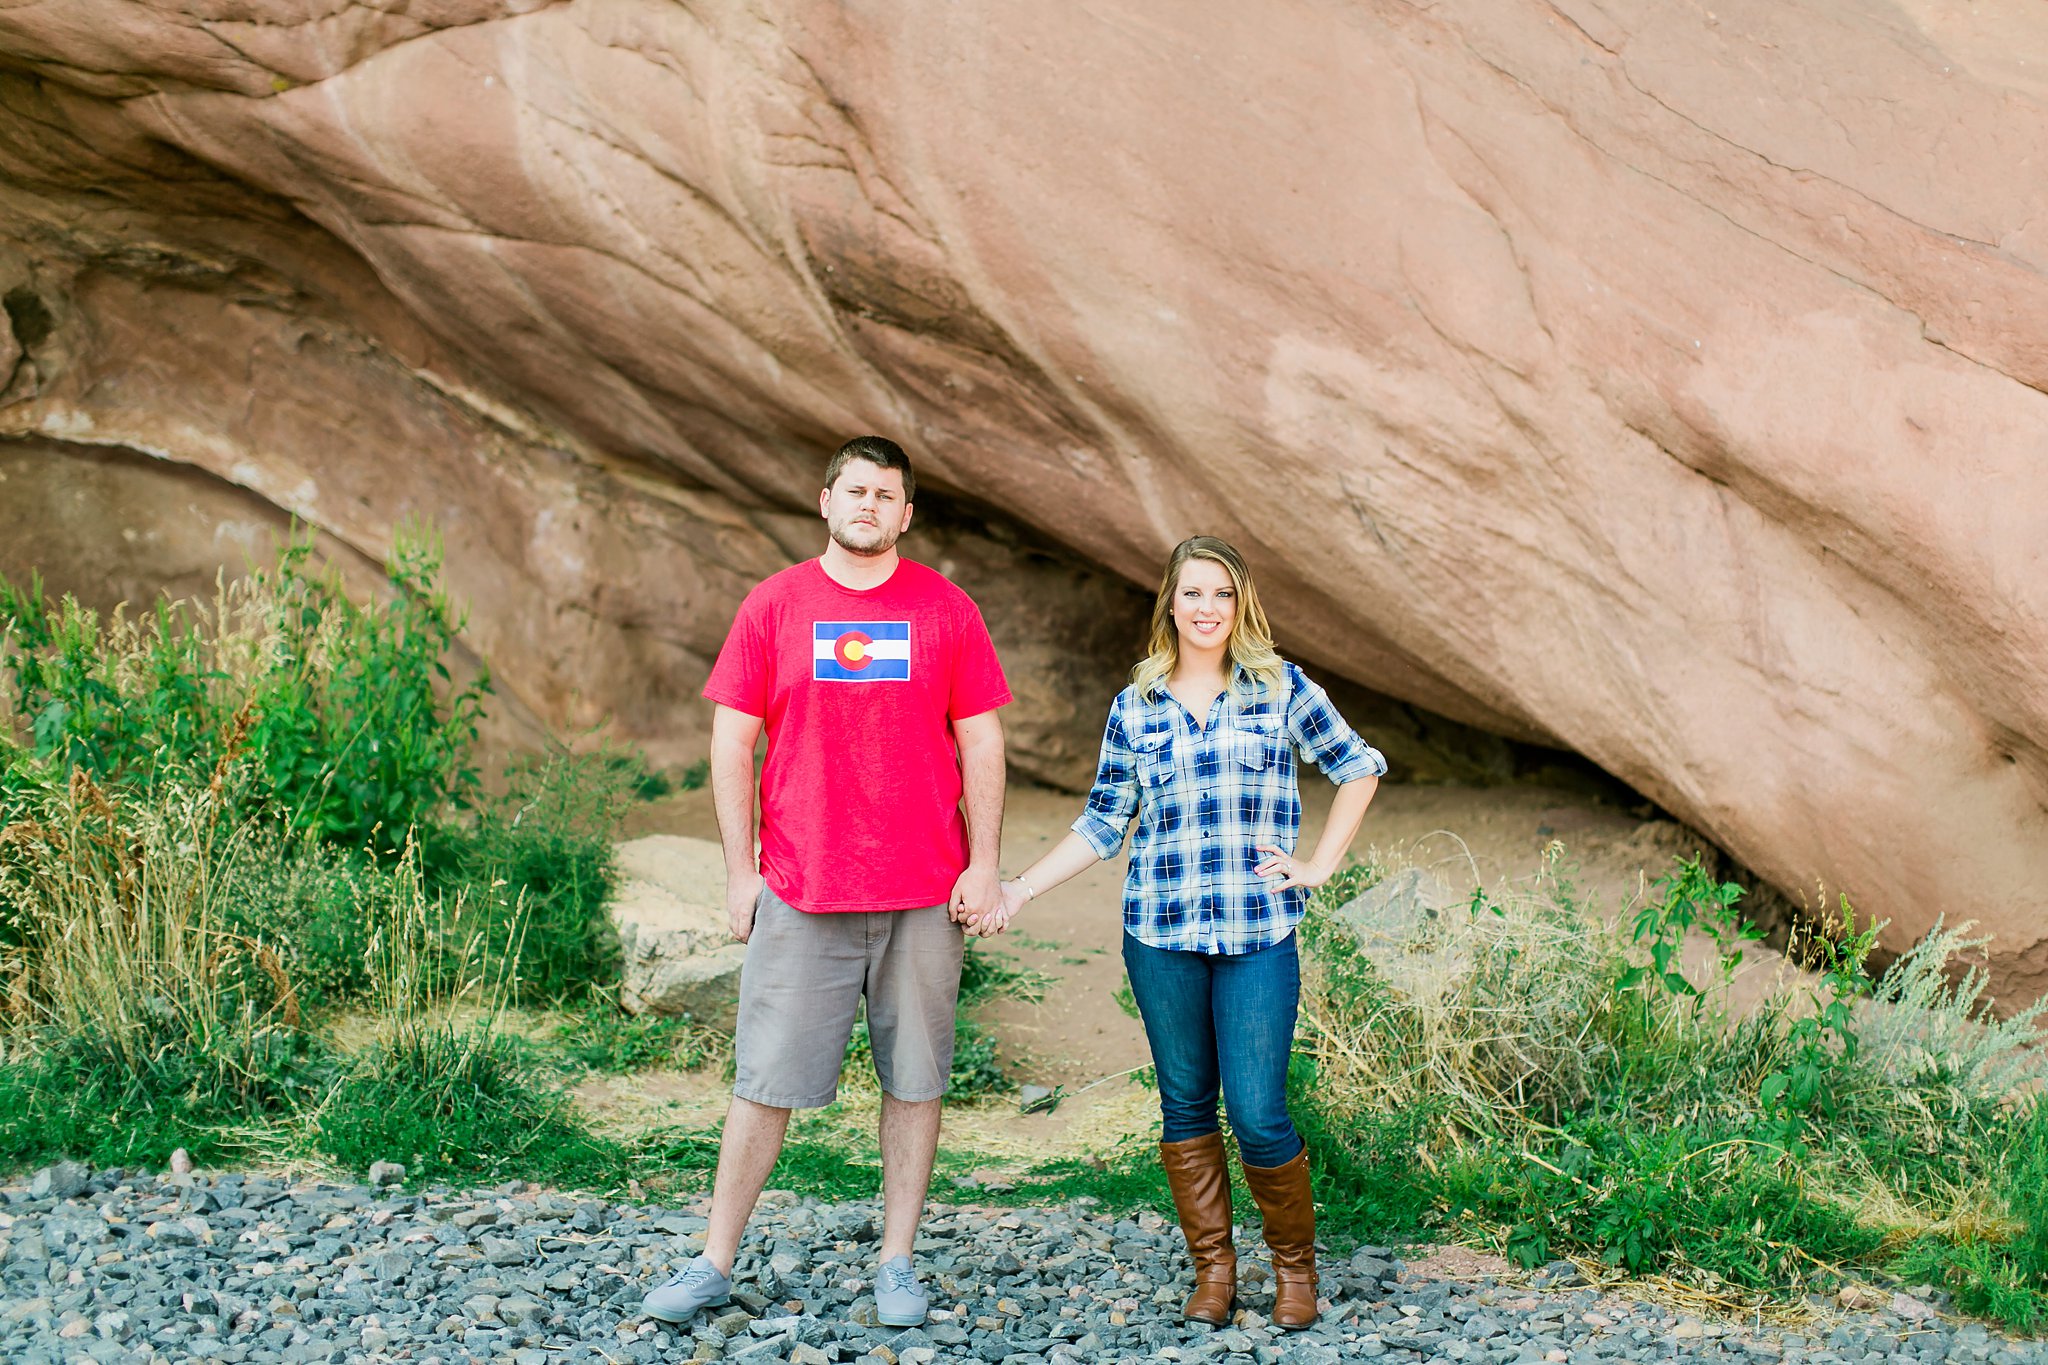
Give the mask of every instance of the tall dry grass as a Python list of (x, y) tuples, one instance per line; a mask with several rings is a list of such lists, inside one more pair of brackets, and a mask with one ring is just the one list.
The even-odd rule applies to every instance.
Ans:
[(0, 906), (7, 1023), (14, 1032), (85, 1039), (137, 1072), (168, 1046), (226, 1059), (262, 1044), (267, 1034), (298, 1029), (303, 1022), (296, 992), (274, 947), (231, 930), (223, 899), (239, 867), (274, 857), (262, 829), (238, 814), (222, 773), (207, 781), (168, 781), (146, 797), (106, 790), (80, 769), (48, 791), (29, 816), (0, 829)]
[(1411, 869), (1382, 865), (1355, 870), (1302, 926), (1305, 968), (1300, 1045), (1308, 1071), (1294, 1098), (1336, 1197), (1358, 1210), (1423, 1226), (1432, 1218), (1478, 1217), (1504, 1251), (1538, 1261), (1565, 1249), (1593, 1252), (1637, 1271), (1658, 1265), (1707, 1285), (1796, 1283), (1826, 1263), (1871, 1264), (1910, 1242), (1923, 1265), (1974, 1246), (2046, 1246), (2048, 1207), (2009, 1152), (2041, 1148), (2036, 1103), (2045, 1073), (2038, 1007), (2001, 1019), (1983, 997), (1983, 974), (1965, 964), (1983, 941), (1939, 925), (1876, 982), (1862, 968), (1873, 927), (1843, 920), (1832, 939), (1810, 930), (1794, 956), (1832, 965), (1813, 975), (1782, 966), (1761, 998), (1737, 984), (1736, 953), (1752, 951), (1733, 913), (1738, 892), (1682, 862), (1635, 909), (1630, 929), (1590, 909), (1572, 887), (1561, 849), (1553, 847), (1539, 876), (1458, 896)]
[[(1303, 926), (1307, 954), (1302, 1011), (1301, 1049), (1316, 1061), (1320, 1092), (1335, 1113), (1389, 1112), (1425, 1103), (1441, 1107), (1448, 1122), (1470, 1133), (1489, 1133), (1553, 1117), (1591, 1096), (1590, 1070), (1610, 1045), (1603, 1026), (1615, 1005), (1613, 986), (1626, 946), (1617, 930), (1583, 910), (1561, 872), (1562, 848), (1555, 845), (1532, 881), (1488, 888), (1460, 902), (1436, 895), (1433, 879), (1408, 877), (1425, 890), (1379, 917), (1314, 916)], [(1415, 870), (1381, 863), (1357, 877), (1351, 893)]]

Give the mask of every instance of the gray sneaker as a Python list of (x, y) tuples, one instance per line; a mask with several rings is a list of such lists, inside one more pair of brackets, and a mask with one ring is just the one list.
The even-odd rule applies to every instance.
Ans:
[(700, 1254), (664, 1283), (648, 1293), (643, 1302), (643, 1311), (650, 1317), (673, 1323), (683, 1322), (706, 1306), (724, 1306), (730, 1302), (731, 1282), (706, 1256)]
[(882, 1263), (877, 1278), (875, 1289), (877, 1319), (883, 1325), (895, 1327), (921, 1326), (927, 1321), (929, 1305), (927, 1292), (919, 1281), (909, 1256), (898, 1256)]

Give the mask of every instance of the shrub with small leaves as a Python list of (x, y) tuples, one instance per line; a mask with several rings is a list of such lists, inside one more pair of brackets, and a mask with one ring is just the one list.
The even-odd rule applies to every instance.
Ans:
[(3, 670), (14, 684), (9, 708), (20, 720), (28, 753), (63, 770), (82, 769), (106, 785), (148, 787), (168, 772), (214, 771), (225, 760), (251, 763), (262, 778), (257, 804), (328, 841), (395, 852), (410, 831), (468, 803), (479, 782), (470, 758), (489, 687), (487, 673), (456, 686), (447, 667), (461, 620), (437, 585), (442, 552), (431, 532), (409, 527), (397, 537), (387, 567), (390, 594), (381, 602), (358, 604), (345, 593), (337, 573), (312, 570), (310, 539), (294, 539), (273, 566), (221, 587), (212, 603), (161, 602), (137, 620), (118, 611), (105, 620), (70, 597), (51, 603), (35, 575), (24, 588), (0, 579), (0, 634), (6, 638)]

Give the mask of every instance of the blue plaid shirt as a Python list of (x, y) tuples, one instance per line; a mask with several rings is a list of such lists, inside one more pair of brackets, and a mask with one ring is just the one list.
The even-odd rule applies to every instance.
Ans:
[(1123, 896), (1123, 927), (1140, 941), (1156, 947), (1230, 955), (1251, 952), (1283, 941), (1302, 918), (1310, 893), (1299, 886), (1276, 894), (1254, 870), (1264, 858), (1257, 844), (1293, 851), (1302, 822), (1294, 753), (1297, 747), (1336, 785), (1387, 772), (1386, 760), (1347, 725), (1323, 691), (1291, 663), (1286, 663), (1286, 693), (1275, 696), (1241, 677), (1248, 699), (1227, 691), (1216, 699), (1203, 726), (1163, 687), (1148, 697), (1129, 686), (1116, 697), (1109, 714), (1096, 778), (1085, 811), (1072, 827), (1105, 859), (1116, 855), (1135, 812), (1138, 819)]

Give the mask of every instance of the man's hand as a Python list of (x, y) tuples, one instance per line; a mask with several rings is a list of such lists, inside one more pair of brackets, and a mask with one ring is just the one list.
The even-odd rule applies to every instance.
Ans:
[(766, 883), (758, 870), (727, 875), (726, 904), (730, 931), (736, 940), (746, 943), (753, 929), (757, 902)]
[(971, 863), (957, 880), (948, 903), (949, 918), (956, 923), (971, 924), (998, 910), (1001, 900), (999, 876), (995, 866)]

